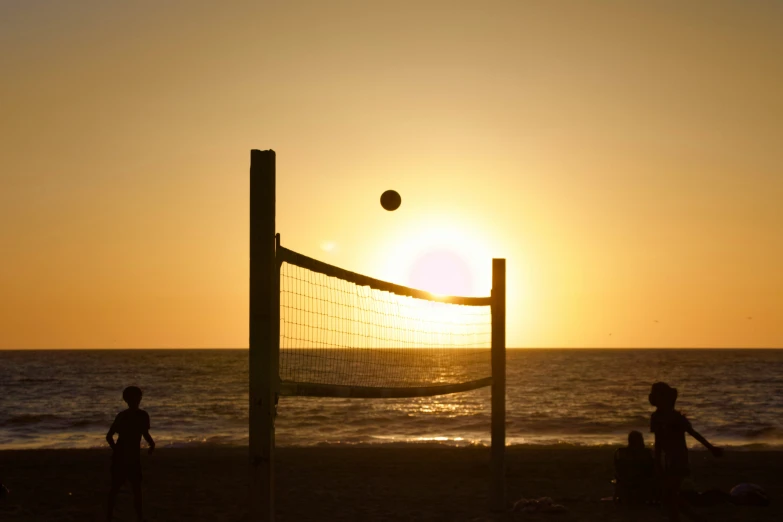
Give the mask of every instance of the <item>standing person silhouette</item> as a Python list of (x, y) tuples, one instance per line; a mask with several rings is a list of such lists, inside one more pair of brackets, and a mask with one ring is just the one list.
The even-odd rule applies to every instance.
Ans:
[[(154, 451), (155, 443), (149, 433), (150, 425), (150, 419), (148, 413), (138, 407), (142, 398), (142, 390), (135, 386), (128, 386), (123, 392), (123, 399), (128, 404), (128, 408), (117, 415), (106, 436), (106, 440), (113, 451), (111, 469), (111, 488), (108, 501), (107, 521), (111, 522), (117, 494), (127, 480), (131, 483), (134, 499), (134, 508), (139, 522), (143, 522), (143, 516), (141, 482), (140, 443), (142, 436), (147, 441), (150, 454)], [(118, 434), (117, 442), (114, 439), (114, 434)]]
[(681, 481), (690, 474), (687, 444), (685, 440), (686, 431), (708, 449), (715, 457), (722, 456), (722, 449), (715, 447), (693, 429), (691, 424), (684, 415), (674, 408), (678, 395), (677, 390), (663, 382), (657, 382), (652, 385), (649, 401), (657, 410), (651, 414), (651, 429), (655, 437), (654, 452), (655, 466), (662, 483), (663, 500), (672, 521), (680, 521), (680, 513), (695, 521), (700, 520), (683, 501), (680, 495)]

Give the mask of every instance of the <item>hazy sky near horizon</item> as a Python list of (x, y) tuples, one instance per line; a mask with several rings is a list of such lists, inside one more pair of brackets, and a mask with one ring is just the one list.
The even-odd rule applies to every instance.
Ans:
[[(247, 347), (248, 265), (248, 168), (251, 148), (277, 150), (278, 226), (284, 246), (345, 268), (404, 284), (423, 285), (445, 274), (454, 293), (489, 294), (491, 257), (508, 259), (508, 347), (783, 347), (783, 3), (771, 1), (443, 2), (48, 2), (28, 0), (0, 2), (0, 333), (0, 348)], [(382, 210), (377, 198), (390, 187), (402, 193), (403, 206), (393, 214)]]

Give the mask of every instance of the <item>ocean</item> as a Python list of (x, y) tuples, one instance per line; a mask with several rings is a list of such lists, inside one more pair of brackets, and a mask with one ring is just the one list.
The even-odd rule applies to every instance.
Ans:
[[(680, 389), (678, 407), (712, 443), (753, 449), (783, 446), (783, 350), (596, 350), (524, 349), (507, 351), (507, 440), (509, 444), (622, 444), (629, 430), (640, 430), (650, 440), (648, 391), (652, 383), (661, 379)], [(248, 438), (248, 350), (225, 350), (116, 350), (0, 351), (0, 449), (25, 448), (85, 448), (105, 445), (104, 436), (116, 413), (125, 408), (121, 395), (123, 388), (134, 383), (145, 391), (142, 406), (152, 416), (151, 432), (159, 446), (207, 444), (246, 445)], [(432, 441), (453, 445), (489, 444), (490, 390), (486, 388), (460, 394), (409, 399), (280, 398), (276, 428), (277, 445), (362, 444), (393, 444)]]

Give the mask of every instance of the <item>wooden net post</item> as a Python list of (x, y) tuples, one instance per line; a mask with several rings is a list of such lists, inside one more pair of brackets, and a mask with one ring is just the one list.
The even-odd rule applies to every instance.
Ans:
[(492, 478), (491, 505), (492, 511), (506, 511), (505, 454), (505, 432), (506, 362), (506, 266), (505, 259), (493, 259), (492, 290), (492, 328), (491, 351), (492, 380), (491, 391), (491, 472)]
[(279, 317), (276, 290), (279, 282), (274, 279), (278, 276), (275, 257), (275, 197), (276, 183), (275, 152), (271, 150), (263, 151), (252, 149), (250, 173), (250, 281), (249, 304), (249, 428), (250, 472), (249, 513), (251, 522), (272, 522), (274, 518), (274, 439), (275, 401), (278, 377), (277, 361)]

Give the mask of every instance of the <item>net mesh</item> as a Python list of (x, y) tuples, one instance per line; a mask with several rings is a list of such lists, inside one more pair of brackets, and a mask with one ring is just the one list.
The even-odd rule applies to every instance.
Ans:
[(455, 304), (401, 295), (314, 271), (288, 262), (283, 262), (280, 268), (280, 377), (283, 382), (386, 388), (424, 387), (465, 383), (491, 376), (491, 307)]

